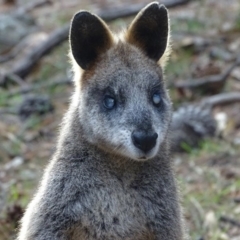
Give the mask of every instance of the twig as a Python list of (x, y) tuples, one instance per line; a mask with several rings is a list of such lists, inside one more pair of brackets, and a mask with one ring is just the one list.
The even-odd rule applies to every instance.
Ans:
[(226, 216), (221, 216), (219, 220), (222, 222), (228, 223), (235, 226), (240, 227), (240, 222), (234, 219), (230, 218)]
[(18, 16), (24, 15), (25, 14), (31, 11), (36, 8), (41, 7), (47, 4), (52, 4), (52, 1), (50, 0), (41, 0), (37, 1), (32, 1), (28, 4), (16, 10), (13, 14), (13, 15)]
[(236, 66), (240, 65), (240, 57), (238, 57), (232, 65), (225, 70), (222, 74), (216, 75), (211, 76), (203, 78), (193, 79), (186, 81), (180, 81), (175, 84), (175, 87), (179, 89), (181, 91), (184, 89), (198, 89), (215, 92), (221, 90), (224, 85), (227, 79), (232, 71)]
[(14, 47), (8, 54), (0, 55), (0, 63), (3, 63), (8, 61), (16, 57), (19, 53), (20, 52), (24, 49), (22, 48), (25, 48), (27, 41), (27, 37), (26, 37), (23, 39), (15, 46)]
[[(37, 1), (31, 2), (28, 4), (24, 6), (19, 8), (15, 11), (10, 14), (14, 16), (17, 17), (24, 15), (29, 12), (36, 8), (41, 7), (47, 4), (51, 4), (53, 3), (49, 0), (39, 0), (41, 1)], [(23, 48), (26, 44), (26, 39), (28, 38), (25, 38), (19, 42), (10, 52), (10, 53), (4, 55), (0, 55), (0, 63), (2, 63), (10, 60), (16, 56)]]
[(12, 108), (1, 108), (0, 111), (0, 115), (10, 114), (13, 115), (17, 114), (17, 110)]
[(58, 29), (51, 33), (47, 39), (37, 47), (33, 49), (21, 63), (14, 67), (13, 68), (12, 72), (8, 73), (4, 75), (0, 76), (0, 85), (5, 85), (7, 80), (8, 79), (10, 74), (13, 74), (18, 76), (22, 78), (24, 78), (30, 73), (32, 69), (39, 60), (43, 56), (45, 55), (55, 47), (62, 43), (66, 38), (66, 32), (68, 32), (69, 27), (70, 26), (66, 25), (62, 28)]
[(26, 87), (27, 86), (26, 82), (22, 81), (24, 80), (18, 76), (14, 74), (9, 74), (9, 79), (21, 86), (24, 87), (25, 86)]
[(10, 91), (7, 95), (7, 97), (10, 97), (19, 94), (23, 94), (37, 90), (38, 90), (42, 88), (47, 88), (59, 85), (66, 84), (70, 84), (72, 83), (71, 79), (67, 78), (57, 79), (50, 82), (43, 83), (31, 85), (27, 85), (22, 87), (21, 88), (14, 91)]
[[(52, 32), (46, 40), (37, 47), (30, 52), (24, 60), (19, 64), (17, 66), (13, 66), (13, 70), (10, 72), (18, 76), (24, 78), (30, 73), (32, 69), (35, 65), (42, 57), (48, 53), (55, 47), (62, 43), (63, 41), (67, 40), (69, 32), (69, 23), (63, 27)], [(110, 21), (115, 19), (124, 17), (132, 15), (137, 13), (143, 6), (142, 4), (138, 4), (130, 6), (128, 5), (121, 8), (98, 12), (97, 14), (106, 21)], [(166, 7), (170, 8), (185, 4), (192, 0), (173, 0), (171, 1), (159, 1), (164, 4)], [(7, 73), (0, 76), (0, 86), (6, 86), (7, 79), (10, 73)]]
[(219, 94), (209, 97), (203, 99), (200, 103), (201, 106), (206, 108), (207, 107), (212, 108), (218, 105), (223, 105), (238, 102), (240, 102), (240, 92), (231, 92), (229, 93), (223, 93)]
[[(110, 21), (114, 20), (118, 18), (122, 18), (131, 16), (136, 14), (147, 4), (143, 3), (137, 3), (139, 4), (134, 4), (116, 8), (112, 9), (105, 10), (101, 10), (96, 14), (98, 15), (103, 19), (106, 21)], [(159, 1), (160, 3), (165, 5), (167, 8), (171, 8), (183, 5), (188, 3), (193, 0), (166, 0), (164, 1)]]

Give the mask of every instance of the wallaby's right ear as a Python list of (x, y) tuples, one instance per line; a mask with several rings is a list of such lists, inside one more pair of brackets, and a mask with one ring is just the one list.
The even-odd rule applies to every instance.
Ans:
[(101, 19), (94, 15), (86, 11), (81, 11), (74, 16), (72, 22), (70, 32), (70, 45), (73, 57), (82, 69), (87, 69), (92, 66), (99, 56), (113, 45), (113, 38), (111, 33), (107, 26)]
[(130, 43), (136, 46), (142, 50), (148, 57), (158, 62), (163, 55), (166, 49), (168, 44), (169, 32), (168, 12), (166, 8), (161, 4), (157, 2), (153, 2), (148, 5), (143, 9), (139, 13), (135, 18), (131, 24), (127, 32), (126, 36), (126, 40)]

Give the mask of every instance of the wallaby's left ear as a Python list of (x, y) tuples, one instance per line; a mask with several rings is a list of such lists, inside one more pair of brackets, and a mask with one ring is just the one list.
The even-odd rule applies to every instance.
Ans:
[(168, 12), (164, 5), (160, 5), (157, 1), (148, 5), (138, 13), (138, 14), (131, 24), (127, 32), (126, 37), (127, 42), (136, 46), (142, 50), (148, 57), (156, 61), (158, 61), (164, 53), (166, 49), (168, 42), (168, 34), (169, 30), (168, 17)]
[(113, 38), (111, 33), (105, 22), (95, 15), (94, 15), (89, 12), (85, 11), (81, 11), (76, 14), (73, 18), (70, 31), (70, 45), (73, 57), (81, 68), (85, 70), (91, 67), (96, 61), (100, 55), (106, 51), (112, 46), (113, 42)]

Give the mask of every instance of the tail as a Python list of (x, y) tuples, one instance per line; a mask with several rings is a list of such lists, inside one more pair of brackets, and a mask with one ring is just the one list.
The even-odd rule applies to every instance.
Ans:
[(205, 109), (201, 107), (190, 105), (191, 106), (182, 107), (173, 113), (173, 117), (170, 128), (170, 139), (173, 151), (187, 151), (193, 147), (197, 147), (204, 138), (214, 136), (216, 129), (216, 122), (212, 115), (210, 108)]

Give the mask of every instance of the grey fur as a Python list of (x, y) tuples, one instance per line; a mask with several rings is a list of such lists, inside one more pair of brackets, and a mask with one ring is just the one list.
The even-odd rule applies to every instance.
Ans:
[[(168, 131), (171, 118), (171, 103), (164, 85), (162, 70), (156, 61), (149, 59), (138, 47), (118, 39), (111, 48), (102, 53), (93, 69), (84, 71), (76, 87), (69, 110), (63, 122), (56, 152), (45, 172), (40, 188), (32, 201), (29, 205), (23, 218), (18, 240), (131, 240), (184, 240), (184, 230), (176, 184), (169, 155), (168, 136)], [(152, 130), (158, 133), (157, 144), (153, 149), (145, 154), (135, 147), (131, 140), (131, 133), (137, 129), (148, 131)], [(102, 101), (106, 94), (113, 94), (117, 104), (114, 109), (108, 110), (103, 107)], [(161, 108), (153, 105), (152, 98), (155, 88), (160, 92), (162, 100)]]

